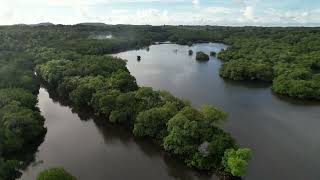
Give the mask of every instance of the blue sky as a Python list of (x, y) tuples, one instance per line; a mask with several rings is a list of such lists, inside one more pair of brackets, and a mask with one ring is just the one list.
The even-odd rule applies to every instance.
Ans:
[(0, 0), (0, 24), (9, 24), (26, 23), (30, 24), (44, 22), (50, 22), (58, 24), (74, 24), (82, 22), (103, 22), (109, 24), (141, 24), (164, 25), (162, 24), (176, 25), (180, 24), (187, 25), (220, 25), (243, 26), (247, 25), (270, 26), (320, 26), (320, 0)]

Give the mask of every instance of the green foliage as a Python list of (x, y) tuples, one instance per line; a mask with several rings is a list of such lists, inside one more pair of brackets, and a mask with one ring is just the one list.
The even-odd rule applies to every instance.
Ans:
[(209, 56), (203, 52), (199, 51), (201, 52), (197, 52), (196, 55), (196, 60), (201, 61), (208, 61), (209, 60)]
[(319, 73), (320, 46), (319, 39), (319, 28), (256, 28), (252, 27), (250, 28), (243, 28), (243, 33), (230, 36), (227, 41), (231, 44), (231, 47), (219, 53), (219, 58), (225, 61), (220, 70), (220, 74), (222, 77), (234, 80), (252, 80), (273, 81), (272, 90), (276, 93), (298, 98), (309, 99), (320, 99), (319, 94), (319, 81), (313, 78)]
[(6, 161), (1, 158), (0, 159), (0, 180), (12, 180), (19, 177), (20, 174), (19, 173), (17, 170), (17, 169), (19, 166), (19, 165), (18, 161), (10, 160), (8, 160)]
[(127, 93), (123, 93), (118, 96), (117, 96), (114, 109), (111, 113), (109, 118), (110, 122), (117, 123), (126, 124), (124, 125), (132, 126), (135, 118), (136, 118), (137, 114), (137, 103), (134, 92), (129, 92)]
[(136, 92), (135, 96), (138, 101), (139, 101), (138, 105), (138, 109), (141, 111), (147, 110), (152, 108), (155, 107), (162, 105), (163, 101), (162, 103), (161, 94), (158, 92), (153, 90), (152, 88), (148, 87), (140, 87)]
[(24, 107), (17, 101), (13, 101), (0, 109), (0, 129), (2, 129), (4, 150), (6, 152), (16, 152), (23, 148), (23, 146), (31, 142), (38, 137), (44, 132), (43, 125), (44, 120), (40, 113)]
[(147, 136), (158, 139), (162, 140), (167, 133), (166, 130), (166, 124), (177, 112), (177, 107), (173, 104), (169, 102), (163, 106), (150, 109), (150, 110), (140, 112), (135, 121), (133, 132), (135, 136)]
[(133, 91), (138, 89), (135, 78), (129, 74), (129, 72), (123, 70), (119, 70), (112, 74), (109, 80), (108, 81), (109, 86), (113, 89), (117, 89), (121, 91), (122, 92), (126, 92)]
[(257, 80), (268, 81), (272, 81), (273, 77), (273, 72), (272, 65), (267, 63), (250, 61), (240, 60), (236, 61), (231, 61), (224, 63), (221, 67), (220, 72), (220, 76), (234, 80)]
[(91, 100), (94, 93), (99, 90), (102, 89), (106, 88), (106, 83), (104, 77), (100, 76), (94, 76), (96, 77), (91, 76), (88, 76), (81, 78), (77, 81), (76, 88), (72, 90), (69, 94), (70, 99), (75, 105), (79, 107), (84, 106), (88, 106)]
[[(32, 60), (27, 54), (19, 53), (13, 54), (15, 53), (10, 53), (6, 55), (5, 54), (2, 58), (0, 57), (0, 88), (23, 88), (28, 90), (32, 92), (36, 92), (38, 88), (38, 84), (34, 76), (32, 69), (34, 64), (33, 64)], [(0, 55), (1, 55), (1, 49), (0, 51)]]
[(115, 108), (117, 100), (117, 97), (122, 93), (118, 90), (114, 90), (106, 91), (101, 90), (97, 92), (96, 92), (93, 96), (90, 104), (93, 108), (97, 115), (98, 114), (102, 114), (108, 118), (109, 118), (110, 114)]
[(39, 174), (37, 177), (37, 180), (76, 180), (76, 178), (72, 175), (62, 168), (50, 168), (52, 169), (48, 169), (41, 172)]
[(36, 106), (37, 102), (37, 97), (33, 94), (38, 91), (39, 85), (37, 80), (35, 79), (32, 68), (34, 67), (33, 59), (25, 52), (13, 52), (3, 53), (0, 49), (0, 180), (11, 180), (18, 178), (21, 174), (18, 170), (21, 166), (20, 159), (14, 155), (24, 153), (26, 146), (30, 146), (44, 135), (45, 130), (43, 126), (44, 119), (40, 114)]
[(227, 118), (227, 114), (224, 112), (210, 105), (203, 105), (201, 108), (201, 112), (203, 115), (206, 121), (212, 124), (219, 124), (223, 123), (226, 119)]
[(232, 175), (237, 176), (241, 176), (245, 175), (248, 164), (249, 159), (250, 161), (251, 152), (249, 149), (243, 148), (241, 148), (236, 150), (234, 149), (230, 149), (225, 152), (223, 159), (223, 164), (227, 172), (230, 172)]
[[(277, 72), (279, 75), (275, 78), (273, 82), (272, 89), (275, 93), (306, 99), (320, 99), (320, 79), (319, 79), (317, 74), (313, 74), (311, 69), (306, 67), (300, 66), (295, 65), (295, 66), (284, 64), (280, 64), (275, 67), (275, 68)], [(289, 66), (291, 68), (286, 68)]]
[(222, 130), (218, 130), (215, 134), (211, 139), (211, 141), (205, 141), (201, 144), (198, 147), (198, 151), (193, 154), (191, 158), (186, 160), (187, 164), (192, 167), (195, 167), (199, 169), (206, 170), (217, 169), (221, 169), (222, 165), (222, 157), (223, 157), (226, 150), (231, 148), (235, 148), (237, 146), (234, 139), (228, 134), (223, 132)]
[(183, 157), (187, 157), (191, 155), (196, 152), (197, 148), (197, 141), (199, 137), (198, 125), (197, 121), (189, 120), (186, 116), (181, 113), (179, 113), (169, 120), (168, 125), (168, 131), (169, 133), (167, 137), (165, 137), (164, 142), (164, 146), (165, 150), (170, 151), (171, 151), (175, 154), (179, 155)]
[(20, 88), (9, 88), (5, 89), (0, 89), (0, 108), (6, 105), (12, 101), (17, 101), (21, 103), (21, 106), (23, 106), (30, 109), (34, 109), (35, 108), (37, 103), (37, 99), (35, 95), (34, 95), (28, 91)]
[(165, 91), (161, 91), (159, 92), (161, 97), (161, 98), (163, 102), (169, 102), (175, 104), (175, 106), (176, 106), (178, 110), (182, 110), (184, 107), (189, 106), (190, 106), (190, 102), (189, 101), (184, 99), (180, 99), (174, 96), (169, 92)]
[(203, 107), (201, 111), (188, 107), (185, 108), (168, 121), (167, 126), (168, 135), (164, 139), (164, 146), (165, 150), (173, 152), (183, 158), (188, 165), (202, 170), (219, 169), (222, 165), (222, 158), (226, 150), (237, 146), (233, 138), (215, 125), (216, 123), (222, 121), (226, 118), (226, 114), (213, 107), (207, 105)]

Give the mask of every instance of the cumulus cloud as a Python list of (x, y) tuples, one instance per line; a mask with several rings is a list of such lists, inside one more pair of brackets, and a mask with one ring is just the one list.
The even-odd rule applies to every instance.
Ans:
[(192, 4), (196, 6), (198, 6), (200, 4), (200, 0), (192, 0)]
[(318, 13), (317, 10), (306, 11), (304, 10), (286, 11), (282, 11), (271, 8), (268, 9), (263, 12), (265, 12), (264, 21), (270, 22), (272, 23), (276, 23), (280, 24), (281, 23), (290, 24), (294, 24), (313, 23), (320, 22), (320, 10)]
[[(295, 10), (285, 9), (273, 8), (262, 9), (258, 2), (263, 3), (261, 0), (232, 0), (232, 3), (227, 4), (222, 0), (216, 1), (212, 4), (204, 1), (196, 0), (27, 0), (0, 0), (0, 24), (32, 23), (49, 22), (67, 24), (74, 24), (82, 22), (102, 22), (110, 24), (145, 24), (160, 25), (165, 24), (176, 25), (180, 24), (201, 25), (264, 25), (313, 24), (320, 25), (320, 8), (316, 6), (314, 10), (294, 9)], [(175, 3), (174, 7), (167, 4), (169, 3)], [(134, 6), (133, 3), (139, 3), (139, 6)], [(112, 7), (116, 3), (118, 7)], [(156, 7), (160, 3), (164, 5)], [(148, 8), (144, 8), (145, 4)]]
[(255, 18), (254, 14), (254, 10), (252, 6), (247, 6), (243, 11), (243, 15), (246, 19), (250, 20), (254, 20)]

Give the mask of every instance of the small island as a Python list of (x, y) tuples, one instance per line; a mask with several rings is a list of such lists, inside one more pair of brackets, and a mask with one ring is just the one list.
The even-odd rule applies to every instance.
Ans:
[(189, 56), (192, 56), (193, 55), (193, 51), (191, 50), (189, 50), (188, 53)]
[(198, 51), (200, 52), (197, 52), (196, 56), (196, 60), (201, 61), (208, 61), (209, 60), (209, 56), (203, 52), (202, 51)]

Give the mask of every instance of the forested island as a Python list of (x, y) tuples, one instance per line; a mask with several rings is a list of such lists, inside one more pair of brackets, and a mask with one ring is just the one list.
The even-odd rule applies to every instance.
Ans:
[(196, 60), (201, 61), (208, 61), (209, 60), (209, 56), (203, 52), (199, 51), (201, 52), (197, 52), (196, 55)]
[[(205, 42), (223, 42), (229, 45), (228, 49), (220, 52), (217, 56), (225, 62), (219, 71), (222, 77), (235, 80), (255, 80), (272, 82), (272, 90), (276, 93), (298, 98), (315, 99), (320, 99), (320, 28), (280, 28), (246, 27), (190, 26), (153, 26), (105, 25), (101, 26), (87, 25), (66, 26), (62, 25), (36, 26), (0, 26), (0, 140), (0, 180), (16, 179), (20, 174), (18, 170), (30, 163), (37, 147), (45, 135), (44, 120), (36, 106), (37, 102), (36, 96), (42, 83), (62, 97), (71, 102), (72, 106), (91, 109), (98, 115), (113, 123), (121, 124), (126, 127), (137, 137), (151, 139), (166, 151), (195, 169), (217, 173), (221, 176), (230, 178), (244, 175), (250, 156), (250, 149), (240, 147), (231, 135), (224, 131), (220, 125), (228, 116), (220, 109), (206, 105), (199, 109), (192, 108), (188, 101), (177, 98), (165, 91), (156, 91), (151, 88), (138, 86), (135, 79), (128, 71), (125, 61), (107, 55), (126, 50), (143, 48), (157, 42), (169, 41), (183, 45)], [(106, 39), (92, 38), (96, 35), (100, 35), (106, 32), (113, 37)]]

